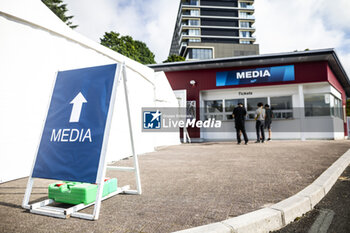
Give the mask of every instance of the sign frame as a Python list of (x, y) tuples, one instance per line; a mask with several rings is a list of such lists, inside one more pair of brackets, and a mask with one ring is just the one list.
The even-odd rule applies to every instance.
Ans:
[[(29, 205), (30, 198), (34, 183), (34, 179), (44, 179), (42, 178), (37, 178), (33, 177), (33, 173), (36, 162), (41, 140), (43, 135), (44, 129), (53, 95), (54, 90), (58, 76), (58, 72), (56, 72), (47, 108), (47, 114), (43, 123), (39, 142), (36, 151), (30, 174), (28, 180), (24, 197), (22, 203), (22, 207), (33, 213), (38, 214), (61, 218), (75, 217), (90, 220), (97, 220), (99, 216), (102, 200), (112, 197), (120, 193), (133, 194), (140, 194), (142, 193), (139, 169), (138, 161), (138, 157), (135, 151), (134, 139), (132, 130), (131, 119), (127, 86), (127, 79), (125, 63), (113, 63), (116, 64), (116, 68), (110, 100), (103, 137), (98, 169), (97, 171), (96, 182), (97, 187), (96, 201), (88, 205), (81, 204), (65, 209), (56, 207), (46, 206), (54, 202), (54, 200), (50, 199)], [(134, 158), (134, 167), (124, 167), (108, 166), (107, 168), (106, 153), (108, 144), (111, 125), (115, 104), (117, 87), (118, 88), (120, 81), (124, 82), (125, 100), (127, 107), (127, 111), (129, 127), (129, 131), (131, 143), (132, 155)], [(102, 198), (103, 191), (104, 179), (107, 169), (123, 171), (131, 171), (135, 172), (137, 190), (131, 190), (129, 185), (119, 188), (114, 192)], [(78, 213), (79, 209), (80, 210), (95, 204), (93, 214)]]

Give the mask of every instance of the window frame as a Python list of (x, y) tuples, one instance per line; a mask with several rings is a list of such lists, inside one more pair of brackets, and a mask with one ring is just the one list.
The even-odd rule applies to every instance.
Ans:
[[(291, 95), (288, 95), (284, 96), (270, 96), (264, 97), (266, 96), (258, 97), (253, 97), (231, 98), (227, 98), (207, 99), (203, 100), (203, 105), (204, 105), (202, 118), (203, 117), (205, 121), (209, 118), (212, 118), (217, 120), (230, 121), (234, 121), (233, 117), (230, 120), (228, 116), (231, 116), (233, 110), (228, 111), (226, 110), (227, 106), (225, 105), (227, 105), (226, 101), (235, 100), (237, 100), (237, 102), (242, 102), (247, 112), (246, 120), (254, 120), (254, 117), (257, 106), (253, 106), (253, 110), (248, 110), (248, 99), (254, 99), (265, 98), (266, 102), (263, 103), (265, 104), (269, 104), (271, 108), (271, 98), (286, 97), (290, 97), (291, 103), (291, 108), (289, 109), (284, 109), (276, 110), (272, 109), (274, 115), (272, 119), (275, 120), (289, 120), (294, 118), (293, 109), (293, 96)], [(222, 103), (222, 111), (213, 113), (214, 112), (207, 112), (206, 109), (206, 102), (209, 101), (221, 101)], [(288, 115), (287, 116), (289, 117), (282, 117), (284, 116)], [(251, 117), (248, 117), (250, 113)]]
[[(269, 97), (269, 101), (270, 109), (271, 109), (273, 113), (273, 118), (271, 119), (292, 119), (293, 117), (293, 96), (291, 95), (287, 95), (285, 96), (271, 96)], [(291, 107), (290, 108), (282, 109), (275, 109), (272, 107), (271, 98), (281, 98), (286, 97), (290, 98)]]
[[(343, 120), (343, 114), (342, 99), (340, 99), (333, 94), (331, 93), (312, 93), (308, 94), (304, 94), (304, 105), (305, 113), (305, 118), (320, 117), (331, 117), (338, 118)], [(329, 109), (329, 114), (327, 115), (306, 115), (307, 114), (306, 109), (307, 108), (306, 105), (305, 96), (320, 96), (322, 95), (326, 100), (326, 95), (330, 96), (329, 97), (329, 103), (327, 104)]]

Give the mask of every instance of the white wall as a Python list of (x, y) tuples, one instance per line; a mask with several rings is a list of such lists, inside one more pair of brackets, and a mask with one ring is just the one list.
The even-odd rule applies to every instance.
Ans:
[[(0, 5), (0, 104), (0, 183), (29, 175), (38, 144), (49, 101), (55, 75), (57, 71), (122, 62), (126, 63), (131, 111), (137, 153), (142, 153), (153, 151), (156, 146), (178, 144), (179, 140), (178, 134), (169, 134), (161, 140), (151, 134), (142, 134), (141, 129), (141, 107), (152, 107), (158, 104), (155, 99), (158, 88), (167, 93), (162, 95), (165, 105), (173, 106), (174, 96), (173, 92), (168, 90), (166, 78), (161, 76), (155, 78), (154, 71), (144, 66), (106, 48), (74, 32), (62, 22), (38, 0), (1, 0)], [(131, 155), (130, 144), (126, 114), (123, 87), (118, 87), (117, 96), (114, 116), (112, 122), (109, 146), (106, 154), (109, 161), (120, 159)]]

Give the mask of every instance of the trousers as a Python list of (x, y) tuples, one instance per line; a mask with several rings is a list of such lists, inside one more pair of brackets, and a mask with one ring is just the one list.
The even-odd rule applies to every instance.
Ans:
[(258, 120), (256, 122), (256, 128), (257, 140), (259, 143), (260, 139), (263, 143), (265, 141), (264, 126), (264, 121)]
[(242, 122), (236, 122), (235, 126), (236, 130), (236, 132), (237, 142), (240, 143), (241, 141), (241, 137), (240, 133), (242, 133), (244, 138), (244, 141), (247, 142), (248, 142), (248, 139), (245, 128), (244, 121)]

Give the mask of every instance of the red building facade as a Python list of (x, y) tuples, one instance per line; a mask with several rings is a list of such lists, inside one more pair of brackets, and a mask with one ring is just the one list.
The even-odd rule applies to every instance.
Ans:
[[(260, 100), (273, 106), (276, 112), (281, 113), (281, 117), (275, 119), (276, 127), (281, 124), (281, 134), (277, 137), (284, 138), (326, 138), (339, 139), (348, 136), (345, 112), (346, 100), (350, 93), (350, 82), (334, 50), (324, 50), (244, 57), (240, 57), (189, 62), (172, 63), (150, 66), (157, 71), (164, 71), (173, 90), (186, 90), (187, 96), (187, 101), (196, 101), (196, 119), (203, 119), (210, 115), (220, 119), (230, 128), (233, 124), (233, 120), (228, 116), (237, 101), (244, 102), (249, 113), (256, 101)], [(293, 68), (293, 79), (261, 82), (227, 84), (223, 86), (218, 84), (219, 75), (223, 72), (232, 73), (269, 69), (276, 69), (287, 66)], [(293, 124), (299, 125), (299, 123), (291, 123), (297, 119), (295, 111), (297, 107), (305, 110), (304, 116), (299, 121), (311, 122), (320, 125), (319, 130), (301, 129), (297, 132), (282, 132), (282, 124), (289, 125), (293, 128)], [(225, 133), (214, 135), (205, 134), (200, 128), (189, 129), (191, 138), (204, 139), (227, 139), (234, 138), (234, 134)], [(247, 124), (253, 127), (253, 122), (248, 115)], [(323, 128), (324, 124), (333, 126)], [(215, 100), (215, 106), (210, 106)], [(329, 115), (327, 112), (329, 106)]]

